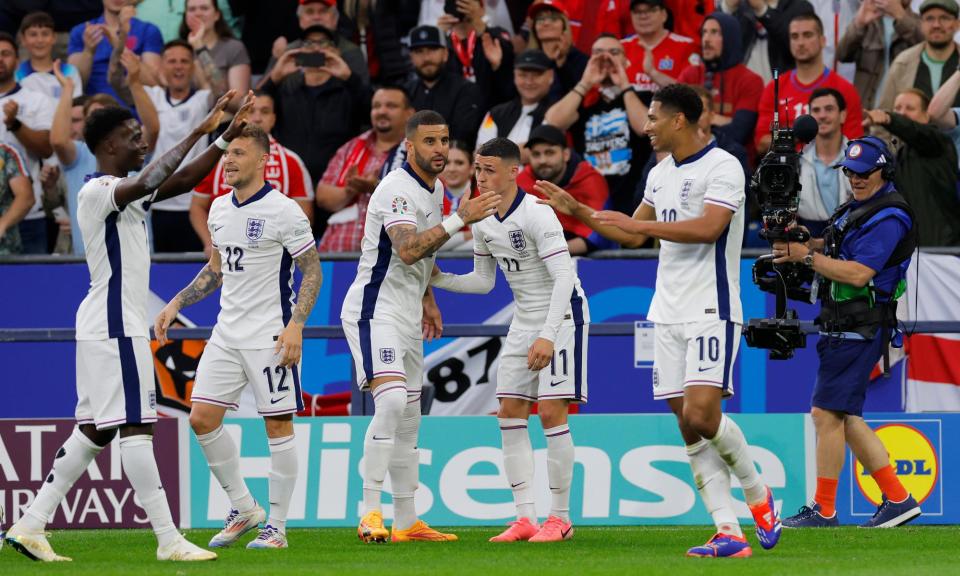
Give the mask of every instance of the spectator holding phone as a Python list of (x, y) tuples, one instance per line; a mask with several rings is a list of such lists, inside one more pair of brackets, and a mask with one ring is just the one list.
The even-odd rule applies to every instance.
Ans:
[[(302, 158), (314, 180), (314, 186), (339, 147), (356, 135), (369, 117), (370, 93), (341, 57), (336, 47), (338, 35), (330, 29), (317, 25), (304, 30), (302, 47), (283, 52), (262, 88), (274, 98), (277, 122), (273, 133), (279, 143), (294, 151)], [(322, 236), (329, 214), (318, 212), (314, 220), (315, 236)]]

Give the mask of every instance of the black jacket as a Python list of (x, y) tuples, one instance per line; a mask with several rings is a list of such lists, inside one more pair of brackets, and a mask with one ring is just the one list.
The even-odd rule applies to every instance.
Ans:
[(352, 76), (345, 82), (333, 77), (321, 86), (311, 87), (305, 86), (302, 74), (298, 73), (289, 76), (282, 81), (279, 86), (268, 79), (262, 88), (272, 95), (276, 102), (277, 122), (272, 133), (280, 144), (291, 149), (301, 157), (310, 173), (314, 186), (320, 180), (328, 163), (339, 147), (361, 131), (362, 126), (369, 120), (370, 95), (356, 75)]
[(768, 52), (771, 68), (777, 68), (782, 72), (795, 68), (796, 64), (789, 50), (789, 22), (796, 16), (800, 14), (815, 14), (812, 4), (806, 0), (780, 0), (776, 8), (768, 8), (762, 17), (758, 18), (747, 2), (741, 2), (735, 14), (740, 26), (745, 59), (750, 52), (759, 35), (765, 34), (768, 39)]
[[(520, 98), (518, 97), (512, 100), (498, 105), (490, 109), (489, 113), (497, 127), (497, 136), (506, 138), (519, 119), (522, 113), (522, 104)], [(532, 121), (531, 130), (541, 125), (546, 112), (555, 101), (549, 95), (540, 101), (537, 107), (531, 114)]]
[(482, 119), (481, 96), (480, 91), (476, 84), (444, 69), (437, 82), (432, 88), (428, 88), (418, 76), (406, 86), (415, 110), (434, 110), (443, 116), (447, 121), (452, 139), (462, 140), (472, 147), (475, 142), (478, 128)]

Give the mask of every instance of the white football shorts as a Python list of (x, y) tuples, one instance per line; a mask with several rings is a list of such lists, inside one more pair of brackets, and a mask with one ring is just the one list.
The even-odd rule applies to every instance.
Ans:
[(122, 337), (103, 340), (81, 340), (76, 342), (76, 380), (78, 399), (75, 415), (78, 424), (95, 424), (98, 429), (108, 429), (127, 424), (148, 424), (156, 421), (156, 395), (153, 356), (148, 339), (141, 337)]
[(358, 386), (362, 390), (367, 390), (372, 379), (391, 376), (404, 380), (408, 391), (408, 400), (412, 401), (411, 394), (419, 396), (423, 383), (423, 342), (421, 338), (402, 333), (389, 323), (375, 319), (371, 320), (360, 320), (356, 323), (344, 320), (342, 325), (354, 360)]
[(560, 327), (554, 346), (554, 357), (549, 365), (537, 372), (531, 371), (528, 367), (527, 360), (529, 348), (539, 336), (539, 331), (509, 330), (504, 347), (500, 355), (497, 376), (497, 398), (517, 398), (534, 402), (539, 400), (564, 399), (579, 403), (586, 403), (588, 396), (587, 373), (587, 348), (589, 324), (565, 324)]
[(684, 387), (690, 385), (714, 386), (722, 389), (724, 398), (734, 395), (732, 381), (734, 364), (738, 352), (742, 325), (724, 320), (709, 320), (697, 322), (670, 324), (659, 323), (655, 325), (654, 363), (653, 372), (653, 393), (655, 399), (665, 399), (683, 396)]
[(237, 410), (244, 387), (249, 383), (253, 386), (258, 412), (262, 416), (275, 416), (295, 413), (304, 409), (300, 380), (301, 362), (284, 368), (278, 364), (279, 358), (273, 348), (240, 350), (225, 348), (208, 341), (200, 360), (190, 401), (225, 407), (229, 410)]

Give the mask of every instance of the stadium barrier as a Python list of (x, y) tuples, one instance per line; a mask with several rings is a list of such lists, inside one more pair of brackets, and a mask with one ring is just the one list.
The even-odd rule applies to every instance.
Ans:
[[(575, 415), (569, 420), (576, 447), (576, 461), (570, 512), (577, 525), (641, 525), (710, 524), (710, 518), (696, 494), (684, 447), (671, 415)], [(513, 517), (512, 496), (502, 466), (498, 426), (494, 417), (427, 417), (423, 421), (419, 438), (420, 484), (416, 498), (417, 512), (434, 525), (500, 525)], [(367, 417), (297, 419), (295, 425), (299, 474), (289, 514), (289, 527), (354, 526), (358, 520), (362, 496), (361, 461)], [(960, 414), (876, 414), (866, 416), (889, 450), (898, 475), (924, 509), (920, 524), (960, 524), (960, 489), (951, 474), (960, 467)], [(734, 416), (751, 444), (753, 457), (783, 510), (789, 514), (808, 501), (815, 487), (815, 448), (811, 417), (800, 414), (742, 414)], [(229, 507), (225, 494), (210, 473), (199, 445), (184, 419), (160, 419), (155, 439), (161, 475), (176, 518), (182, 528), (220, 527)], [(74, 424), (68, 420), (0, 420), (0, 501), (6, 511), (3, 526), (17, 520), (33, 498), (56, 451)], [(147, 527), (146, 521), (123, 474), (115, 444), (102, 453), (56, 511), (51, 528)], [(225, 427), (240, 448), (242, 472), (256, 499), (267, 503), (269, 450), (261, 419), (227, 419)], [(843, 524), (861, 524), (875, 511), (880, 495), (875, 484), (849, 455), (840, 479), (837, 506)], [(549, 510), (550, 495), (546, 479), (546, 448), (539, 422), (534, 417), (530, 427), (536, 461), (536, 506), (541, 517)], [(732, 491), (736, 511), (744, 523), (752, 521), (734, 477)], [(384, 497), (386, 518), (393, 514), (389, 496)]]

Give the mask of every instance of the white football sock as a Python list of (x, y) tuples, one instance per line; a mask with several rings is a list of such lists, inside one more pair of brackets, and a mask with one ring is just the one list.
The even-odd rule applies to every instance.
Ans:
[(62, 499), (87, 468), (91, 462), (103, 449), (88, 438), (78, 428), (74, 428), (71, 434), (56, 454), (52, 467), (32, 504), (17, 523), (28, 532), (42, 531), (51, 519)]
[(528, 431), (528, 423), (526, 419), (518, 418), (498, 418), (502, 441), (502, 453), (506, 475), (512, 489), (518, 518), (528, 518), (532, 523), (537, 524), (537, 516), (534, 501), (534, 494), (532, 485), (534, 473), (534, 460), (532, 447)]
[(393, 528), (402, 530), (409, 529), (417, 520), (415, 505), (415, 492), (419, 484), (419, 451), (417, 447), (418, 432), (421, 418), (420, 399), (420, 391), (408, 392), (408, 400), (397, 430), (394, 452), (389, 467), (389, 471), (393, 493), (394, 515)]
[(297, 453), (295, 449), (294, 434), (283, 437), (269, 439), (269, 446), (271, 457), (271, 466), (269, 474), (269, 492), (270, 508), (267, 523), (281, 532), (285, 532), (285, 526), (290, 502), (297, 478), (298, 466)]
[(123, 469), (135, 491), (136, 495), (150, 522), (161, 547), (173, 542), (179, 535), (173, 520), (159, 474), (153, 449), (152, 435), (135, 435), (121, 438), (119, 442)]
[(197, 435), (198, 442), (206, 458), (209, 468), (228, 496), (232, 507), (242, 513), (248, 512), (254, 508), (256, 504), (240, 472), (240, 464), (238, 448), (229, 433), (221, 426), (211, 432), (203, 435)]
[(695, 444), (687, 445), (686, 449), (696, 485), (707, 511), (711, 514), (718, 532), (739, 536), (743, 535), (736, 514), (733, 509), (730, 482), (730, 472), (727, 466), (709, 440), (702, 439)]
[(548, 475), (549, 485), (552, 495), (551, 515), (559, 517), (565, 522), (570, 522), (569, 513), (569, 502), (573, 473), (575, 450), (568, 424), (564, 424), (544, 430), (547, 442), (548, 466)]
[(394, 451), (397, 429), (406, 404), (406, 386), (404, 381), (390, 381), (379, 386), (373, 393), (375, 412), (366, 432), (364, 443), (363, 488), (363, 497), (365, 513), (380, 509), (382, 486)]
[(733, 420), (726, 415), (722, 415), (720, 424), (717, 433), (711, 442), (721, 457), (739, 479), (743, 488), (745, 499), (748, 505), (755, 505), (764, 502), (767, 496), (766, 486), (763, 482), (749, 453), (747, 443), (741, 430)]

